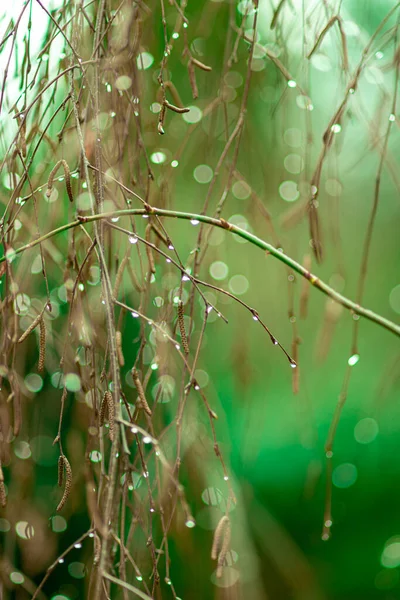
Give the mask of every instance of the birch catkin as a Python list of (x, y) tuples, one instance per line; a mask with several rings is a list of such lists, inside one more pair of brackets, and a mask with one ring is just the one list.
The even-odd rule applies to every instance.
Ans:
[(68, 164), (64, 159), (58, 161), (50, 173), (48, 181), (46, 195), (49, 198), (52, 192), (55, 175), (62, 164), (64, 172), (67, 193), (70, 201), (73, 202), (74, 200), (72, 192), (71, 180), (70, 171)]
[(4, 481), (4, 477), (1, 464), (0, 465), (0, 505), (4, 508), (6, 505), (7, 499), (6, 495), (6, 491)]
[(42, 318), (42, 313), (40, 313), (34, 320), (31, 324), (20, 337), (18, 340), (18, 343), (22, 343), (30, 334), (39, 324)]
[(225, 514), (220, 520), (215, 530), (214, 535), (212, 548), (211, 553), (211, 559), (216, 560), (219, 554), (221, 546), (222, 546), (221, 541), (223, 544), (223, 538), (226, 526), (229, 524), (229, 519)]
[(152, 412), (150, 408), (146, 399), (142, 384), (141, 382), (136, 368), (132, 368), (132, 375), (133, 381), (138, 393), (139, 405), (149, 416), (152, 416)]
[(103, 426), (106, 418), (106, 413), (108, 414), (109, 426), (109, 437), (112, 442), (114, 438), (115, 426), (115, 410), (113, 397), (110, 391), (108, 389), (104, 394), (100, 409), (99, 419), (100, 421), (100, 426)]
[(116, 346), (119, 364), (122, 368), (125, 364), (125, 362), (122, 347), (122, 336), (121, 331), (116, 331)]
[(184, 318), (184, 310), (182, 301), (180, 301), (178, 305), (178, 323), (180, 331), (181, 338), (182, 344), (185, 354), (189, 354), (189, 347), (186, 333), (185, 329)]
[(112, 442), (114, 438), (115, 426), (115, 418), (114, 410), (115, 412), (114, 401), (113, 396), (109, 390), (107, 390), (104, 395), (104, 399), (107, 405), (108, 416), (109, 424), (109, 437)]
[(45, 363), (46, 341), (46, 324), (42, 316), (39, 322), (40, 329), (39, 342), (39, 352), (38, 371), (40, 372), (44, 370)]
[[(61, 461), (61, 468), (65, 473), (66, 476), (65, 481), (64, 493), (56, 509), (57, 512), (61, 511), (69, 497), (71, 491), (72, 485), (72, 470), (69, 462), (65, 455), (62, 454), (60, 457)], [(58, 467), (59, 471), (58, 476), (60, 482), (60, 459)]]

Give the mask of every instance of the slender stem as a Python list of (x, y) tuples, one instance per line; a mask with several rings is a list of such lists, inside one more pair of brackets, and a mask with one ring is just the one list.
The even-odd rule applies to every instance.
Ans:
[[(148, 206), (144, 209), (127, 209), (86, 216), (81, 216), (76, 220), (66, 224), (40, 237), (26, 245), (15, 250), (15, 254), (19, 254), (62, 232), (84, 223), (100, 220), (131, 215), (142, 215), (151, 214), (161, 217), (174, 218), (200, 222), (227, 230), (270, 254), (285, 264), (298, 274), (306, 279), (317, 289), (352, 312), (369, 320), (400, 336), (400, 326), (379, 314), (362, 306), (336, 291), (330, 286), (293, 259), (267, 242), (247, 231), (222, 219), (216, 219), (205, 215), (169, 210)], [(7, 259), (4, 255), (0, 259), (0, 263)]]

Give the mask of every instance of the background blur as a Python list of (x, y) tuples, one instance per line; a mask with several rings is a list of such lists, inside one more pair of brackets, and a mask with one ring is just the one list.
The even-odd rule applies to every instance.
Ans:
[[(321, 600), (399, 599), (400, 595), (400, 464), (399, 347), (397, 337), (372, 323), (360, 319), (357, 351), (334, 444), (331, 539), (323, 541), (326, 470), (324, 445), (351, 356), (354, 320), (350, 313), (335, 306), (315, 289), (310, 289), (307, 316), (300, 319), (300, 298), (306, 286), (279, 261), (220, 228), (212, 231), (199, 277), (232, 293), (258, 311), (261, 317), (288, 352), (298, 343), (299, 389), (294, 395), (291, 366), (247, 310), (229, 297), (206, 289), (207, 297), (229, 321), (228, 325), (213, 312), (209, 315), (195, 376), (219, 418), (214, 425), (238, 504), (231, 509), (232, 545), (222, 579), (217, 579), (210, 553), (214, 528), (225, 510), (228, 488), (214, 451), (207, 415), (195, 395), (191, 396), (184, 425), (181, 479), (197, 527), (188, 529), (177, 520), (170, 533), (171, 577), (177, 596), (186, 600), (219, 598)], [(248, 101), (235, 170), (229, 183), (234, 144), (220, 170), (206, 213), (212, 216), (228, 182), (222, 216), (275, 245), (299, 262), (313, 255), (304, 204), (310, 193), (310, 182), (322, 148), (322, 137), (373, 34), (395, 4), (394, 0), (330, 2), (290, 0), (282, 3), (273, 28), (269, 27), (277, 6), (266, 0), (260, 3)], [(135, 163), (135, 121), (125, 121), (132, 143), (132, 157), (126, 145), (121, 162), (112, 143), (123, 131), (122, 92), (136, 98), (143, 139), (154, 176), (148, 201), (151, 205), (200, 213), (223, 148), (237, 121), (245, 88), (254, 14), (252, 2), (204, 1), (187, 3), (188, 27), (177, 28), (177, 4), (165, 2), (166, 29), (172, 44), (164, 78), (173, 82), (188, 113), (167, 112), (162, 137), (156, 132), (161, 99), (157, 77), (165, 46), (160, 4), (149, 1), (140, 13), (141, 31), (133, 67), (123, 63), (118, 74), (105, 70), (102, 81), (102, 134), (111, 169), (117, 168), (122, 182), (144, 197), (147, 191), (142, 158)], [(17, 365), (23, 396), (24, 423), (18, 439), (12, 439), (3, 462), (9, 499), (7, 509), (0, 509), (3, 597), (28, 598), (52, 561), (90, 527), (84, 496), (83, 455), (95, 463), (96, 439), (87, 442), (90, 404), (79, 382), (70, 384), (64, 424), (65, 446), (75, 475), (72, 496), (60, 515), (54, 516), (60, 493), (56, 488), (58, 451), (52, 442), (57, 432), (59, 408), (59, 361), (68, 313), (63, 261), (67, 254), (69, 233), (51, 239), (47, 270), (54, 313), (50, 314), (46, 371), (37, 375), (37, 341), (34, 334), (18, 348)], [(372, 206), (383, 142), (390, 119), (392, 124), (382, 177), (363, 304), (397, 323), (400, 315), (399, 224), (399, 114), (392, 113), (399, 59), (397, 32), (399, 13), (394, 11), (372, 43), (357, 85), (337, 126), (323, 165), (318, 198), (325, 257), (321, 265), (312, 260), (312, 271), (348, 298), (356, 298), (365, 233)], [(65, 158), (75, 172), (79, 167), (79, 153), (74, 130), (56, 139), (67, 115), (60, 111), (47, 132), (52, 143), (42, 144), (31, 166), (32, 187), (44, 186), (38, 195), (39, 226), (42, 234), (74, 218), (62, 183), (56, 183), (57, 196), (45, 197), (47, 176), (58, 158)], [(85, 598), (93, 548), (86, 538), (81, 548), (73, 548), (43, 588), (47, 598), (58, 600)], [(32, 1), (31, 57), (40, 58), (39, 84), (65, 69), (69, 49), (59, 35), (43, 53), (52, 25), (39, 4)], [(18, 312), (23, 331), (32, 307), (42, 306), (45, 293), (38, 247), (16, 258), (12, 265), (23, 303)], [(9, 112), (21, 93), (20, 80), (28, 24), (22, 19), (10, 61), (1, 120), (1, 159), (19, 127)], [(159, 258), (145, 314), (175, 327), (179, 272)], [(154, 370), (146, 389), (151, 402), (161, 390), (161, 421), (165, 427), (174, 419), (181, 383), (180, 368), (170, 347), (172, 366), (166, 374)], [(164, 220), (167, 231), (185, 265), (192, 268), (198, 228), (183, 220)], [(129, 402), (134, 402), (135, 392), (129, 373), (139, 350), (139, 323), (128, 317), (123, 326), (125, 363), (122, 377)], [(5, 208), (22, 171), (6, 163), (0, 178), (0, 200)], [(98, 269), (90, 272), (82, 318), (90, 322), (90, 311), (99, 311)], [(29, 203), (19, 215), (14, 248), (24, 245), (35, 234)], [(213, 70), (195, 69), (199, 98), (193, 99), (184, 51), (185, 38), (193, 57)], [(117, 47), (132, 6), (126, 1), (110, 29), (109, 46)], [(1, 8), (1, 39), (21, 11), (21, 3)], [(157, 362), (158, 344), (148, 329), (143, 362), (148, 370)], [(339, 12), (347, 47), (347, 58), (337, 23), (329, 29), (311, 58), (307, 58), (323, 28)], [(60, 23), (68, 22), (75, 3), (46, 3)], [(185, 322), (196, 342), (202, 325), (201, 301), (196, 296), (194, 320)], [(110, 182), (106, 209), (123, 208), (115, 186)], [(85, 192), (79, 179), (73, 182), (78, 209), (87, 210)], [(11, 47), (11, 38), (0, 47), (0, 65), (4, 76)], [(67, 96), (67, 79), (59, 79), (53, 109)], [(127, 304), (138, 306), (139, 294), (126, 283)], [(111, 257), (126, 248), (115, 231)], [(84, 37), (79, 41), (84, 61), (90, 54), (92, 39), (88, 33), (87, 56)], [(228, 63), (240, 26), (245, 34), (237, 39), (237, 58)], [(174, 597), (162, 580), (159, 598)], [(167, 438), (164, 450), (174, 457), (174, 440)], [(88, 3), (87, 12), (94, 23), (97, 3)], [(186, 282), (182, 297), (187, 305), (191, 287)], [(223, 101), (212, 111), (209, 105), (220, 97)], [(20, 197), (31, 193), (27, 183)], [(137, 477), (138, 495), (144, 479)], [(78, 373), (72, 360), (69, 373)], [(90, 135), (84, 139), (90, 154)]]

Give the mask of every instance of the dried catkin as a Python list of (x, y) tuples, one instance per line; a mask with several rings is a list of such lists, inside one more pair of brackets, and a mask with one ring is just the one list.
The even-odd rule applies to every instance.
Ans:
[(56, 509), (57, 512), (61, 511), (69, 497), (71, 491), (72, 485), (72, 470), (69, 462), (65, 455), (61, 455), (62, 463), (66, 475), (65, 482), (64, 492), (62, 497)]
[(178, 305), (178, 321), (180, 332), (182, 345), (184, 349), (185, 354), (189, 354), (189, 347), (186, 334), (184, 320), (184, 312), (183, 303), (180, 301)]
[(220, 520), (215, 530), (214, 535), (212, 548), (211, 553), (211, 557), (214, 561), (219, 556), (220, 550), (223, 544), (223, 537), (225, 534), (225, 529), (229, 524), (229, 519), (225, 514)]
[(93, 564), (96, 565), (98, 564), (100, 560), (101, 550), (101, 543), (100, 538), (96, 532), (94, 535), (94, 551)]
[(4, 481), (4, 477), (1, 465), (0, 463), (0, 505), (4, 508), (6, 505), (7, 498), (6, 497), (6, 493)]
[(103, 426), (105, 421), (106, 416), (106, 412), (108, 409), (107, 403), (105, 395), (104, 394), (100, 407), (99, 418), (99, 422), (100, 426)]
[(152, 416), (152, 412), (147, 402), (141, 381), (137, 372), (136, 368), (132, 368), (132, 375), (133, 381), (138, 393), (139, 404), (142, 409), (150, 416)]
[[(149, 265), (149, 269), (152, 274), (155, 274), (156, 271), (152, 248), (150, 245), (146, 244), (146, 251)], [(150, 224), (146, 227), (145, 236), (146, 241), (150, 243), (151, 224), (150, 226)]]
[(218, 565), (216, 573), (217, 578), (220, 578), (222, 575), (222, 568), (225, 562), (226, 556), (228, 552), (230, 547), (231, 537), (231, 528), (229, 519), (226, 526), (224, 529), (222, 542), (221, 549), (218, 556)]
[(114, 401), (113, 396), (109, 390), (107, 390), (104, 395), (104, 399), (107, 404), (108, 417), (109, 423), (109, 437), (112, 442), (114, 438), (115, 426), (115, 421), (114, 419), (115, 415), (114, 410), (115, 412)]
[(192, 60), (189, 60), (187, 68), (188, 68), (188, 70), (189, 80), (192, 92), (193, 99), (197, 99), (198, 97), (198, 89), (196, 79), (195, 71)]
[(64, 478), (64, 462), (63, 457), (61, 454), (58, 459), (58, 486), (61, 487), (62, 487)]
[(46, 341), (46, 328), (44, 320), (42, 316), (39, 323), (40, 327), (39, 344), (39, 352), (38, 371), (40, 372), (44, 370), (45, 363)]
[(212, 71), (212, 67), (209, 66), (203, 63), (195, 58), (191, 57), (191, 61), (193, 64), (194, 65), (202, 70), (207, 71), (207, 72)]
[(119, 363), (120, 367), (123, 367), (125, 363), (122, 347), (122, 336), (121, 331), (116, 331), (116, 346), (118, 358)]
[(68, 164), (64, 159), (58, 161), (52, 170), (49, 176), (48, 181), (46, 195), (49, 198), (52, 192), (55, 175), (61, 165), (63, 166), (64, 173), (67, 192), (70, 201), (73, 202), (74, 200), (72, 192), (71, 180), (70, 171)]
[(120, 264), (116, 275), (113, 292), (114, 298), (118, 298), (119, 289), (121, 285), (123, 276), (123, 273), (126, 267), (129, 260), (129, 256), (125, 255)]
[(162, 104), (161, 109), (159, 113), (158, 123), (157, 130), (160, 135), (164, 135), (165, 134), (164, 125), (166, 110), (166, 108), (165, 104)]
[(25, 331), (18, 340), (18, 343), (22, 343), (30, 334), (39, 324), (42, 318), (42, 313), (40, 313), (34, 320), (31, 324)]

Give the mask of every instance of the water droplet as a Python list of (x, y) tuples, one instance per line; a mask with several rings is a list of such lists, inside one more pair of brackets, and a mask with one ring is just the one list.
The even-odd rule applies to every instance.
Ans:
[(132, 313), (131, 311), (131, 316), (134, 318), (138, 318), (139, 316), (139, 314), (133, 311)]
[(341, 125), (339, 124), (334, 124), (333, 126), (332, 124), (331, 131), (334, 133), (340, 133), (341, 129)]
[(129, 242), (132, 244), (136, 244), (138, 241), (138, 239), (136, 235), (130, 235), (128, 238)]
[(297, 368), (297, 364), (294, 360), (290, 359), (289, 360), (291, 368)]
[(199, 224), (199, 220), (195, 219), (191, 219), (191, 224), (195, 226)]
[(74, 547), (78, 549), (81, 548), (82, 548), (82, 544), (80, 543), (76, 543), (75, 542)]
[(230, 480), (229, 479), (229, 478), (226, 474), (224, 477), (225, 482), (226, 481)]
[(253, 319), (254, 321), (258, 321), (259, 320), (257, 316), (255, 315), (253, 315)]
[(292, 80), (288, 80), (287, 85), (288, 83), (288, 87), (293, 88), (295, 88), (297, 85), (296, 81)]
[(131, 433), (136, 434), (138, 433), (138, 429), (136, 427), (132, 427), (131, 429)]
[(178, 167), (179, 163), (177, 160), (173, 160), (171, 163), (171, 167), (174, 168)]
[(182, 281), (190, 281), (190, 277), (186, 275), (183, 275), (182, 277)]
[(194, 528), (196, 524), (194, 519), (193, 517), (189, 517), (186, 521), (185, 523), (186, 527), (190, 528)]
[(174, 250), (174, 246), (171, 244), (169, 244), (168, 247), (168, 249), (173, 250)]
[(111, 218), (111, 221), (115, 223), (119, 221), (119, 217), (115, 217)]
[(392, 113), (391, 115), (390, 113), (389, 120), (389, 121), (394, 122), (396, 119), (395, 115)]
[(360, 358), (359, 354), (353, 354), (348, 360), (348, 364), (349, 366), (353, 366), (357, 364)]
[(149, 436), (144, 436), (143, 438), (143, 442), (144, 444), (148, 444), (152, 443), (152, 438)]

